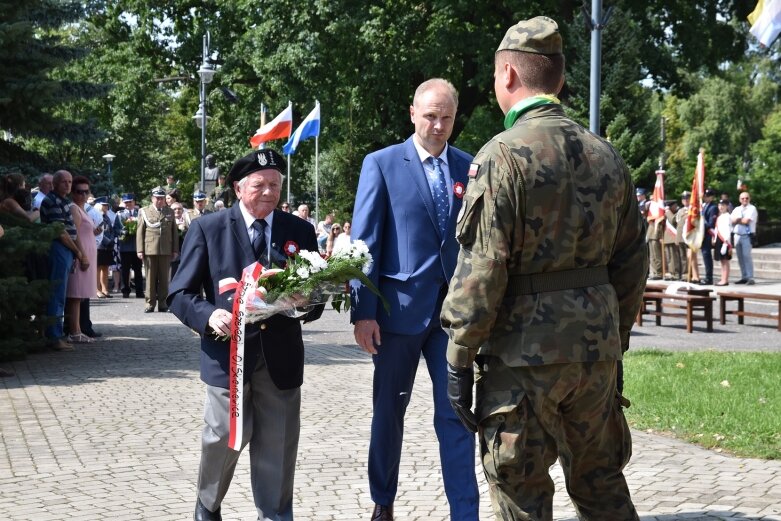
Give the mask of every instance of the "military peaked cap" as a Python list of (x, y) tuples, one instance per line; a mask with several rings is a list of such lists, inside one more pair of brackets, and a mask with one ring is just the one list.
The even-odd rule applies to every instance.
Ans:
[(559, 32), (557, 23), (549, 17), (539, 16), (531, 19), (520, 21), (508, 30), (498, 48), (497, 52), (505, 50), (518, 51), (537, 54), (552, 55), (562, 54), (562, 38)]

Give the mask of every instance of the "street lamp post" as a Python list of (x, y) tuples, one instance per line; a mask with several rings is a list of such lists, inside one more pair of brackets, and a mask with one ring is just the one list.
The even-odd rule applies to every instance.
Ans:
[(107, 162), (107, 173), (108, 195), (109, 199), (112, 195), (113, 187), (111, 172), (111, 167), (113, 160), (116, 156), (112, 154), (106, 154), (101, 157)]
[(199, 109), (193, 117), (197, 125), (201, 130), (201, 158), (200, 179), (199, 190), (204, 191), (206, 146), (206, 136), (207, 124), (209, 117), (207, 113), (207, 105), (206, 86), (211, 82), (216, 71), (212, 65), (208, 60), (209, 54), (209, 44), (210, 36), (208, 32), (203, 36), (202, 64), (197, 71), (200, 77)]

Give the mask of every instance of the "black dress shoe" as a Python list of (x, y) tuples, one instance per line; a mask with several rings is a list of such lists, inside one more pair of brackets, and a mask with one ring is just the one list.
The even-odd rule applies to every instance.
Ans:
[(393, 521), (393, 505), (386, 506), (375, 504), (374, 510), (370, 519), (372, 521)]
[(197, 502), (194, 515), (194, 521), (222, 521), (221, 512), (219, 507), (216, 512), (212, 512), (207, 509), (200, 501), (198, 498)]
[(749, 281), (746, 279), (741, 279), (737, 281), (736, 280), (735, 284), (745, 284)]
[(168, 312), (168, 308), (159, 308), (158, 311), (161, 312)]
[(145, 313), (149, 313), (154, 312), (154, 306), (146, 306), (144, 310)]
[(125, 293), (123, 292), (122, 294), (123, 298), (129, 298), (130, 294), (131, 293)]
[(136, 298), (145, 298), (145, 294), (143, 293), (136, 293)]
[(712, 285), (713, 283), (714, 282), (710, 279), (701, 279), (698, 284), (703, 285)]

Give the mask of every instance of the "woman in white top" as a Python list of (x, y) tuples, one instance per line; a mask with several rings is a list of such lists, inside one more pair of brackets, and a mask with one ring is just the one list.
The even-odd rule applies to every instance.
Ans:
[[(348, 220), (341, 227), (341, 233), (337, 235), (333, 241), (332, 251), (349, 246), (351, 243), (350, 232), (351, 228), (351, 224)], [(335, 226), (339, 226), (337, 223)]]
[(718, 205), (719, 214), (717, 218), (715, 228), (716, 236), (714, 239), (714, 260), (720, 261), (721, 268), (720, 273), (721, 277), (719, 282), (714, 285), (719, 286), (726, 286), (729, 282), (729, 266), (731, 258), (733, 246), (731, 240), (732, 226), (728, 200), (721, 200)]

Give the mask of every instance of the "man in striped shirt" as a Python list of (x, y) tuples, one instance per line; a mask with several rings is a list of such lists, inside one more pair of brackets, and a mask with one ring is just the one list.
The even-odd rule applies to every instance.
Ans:
[(40, 214), (41, 222), (45, 224), (60, 223), (64, 226), (63, 232), (56, 238), (52, 242), (49, 253), (49, 279), (52, 283), (51, 293), (47, 309), (47, 315), (56, 319), (54, 323), (46, 328), (46, 336), (52, 348), (59, 351), (68, 351), (73, 350), (73, 346), (64, 340), (63, 321), (68, 277), (75, 259), (82, 261), (86, 260), (78, 242), (76, 230), (70, 210), (72, 203), (67, 197), (71, 193), (72, 181), (72, 175), (68, 171), (60, 170), (53, 175), (53, 190), (41, 201)]

